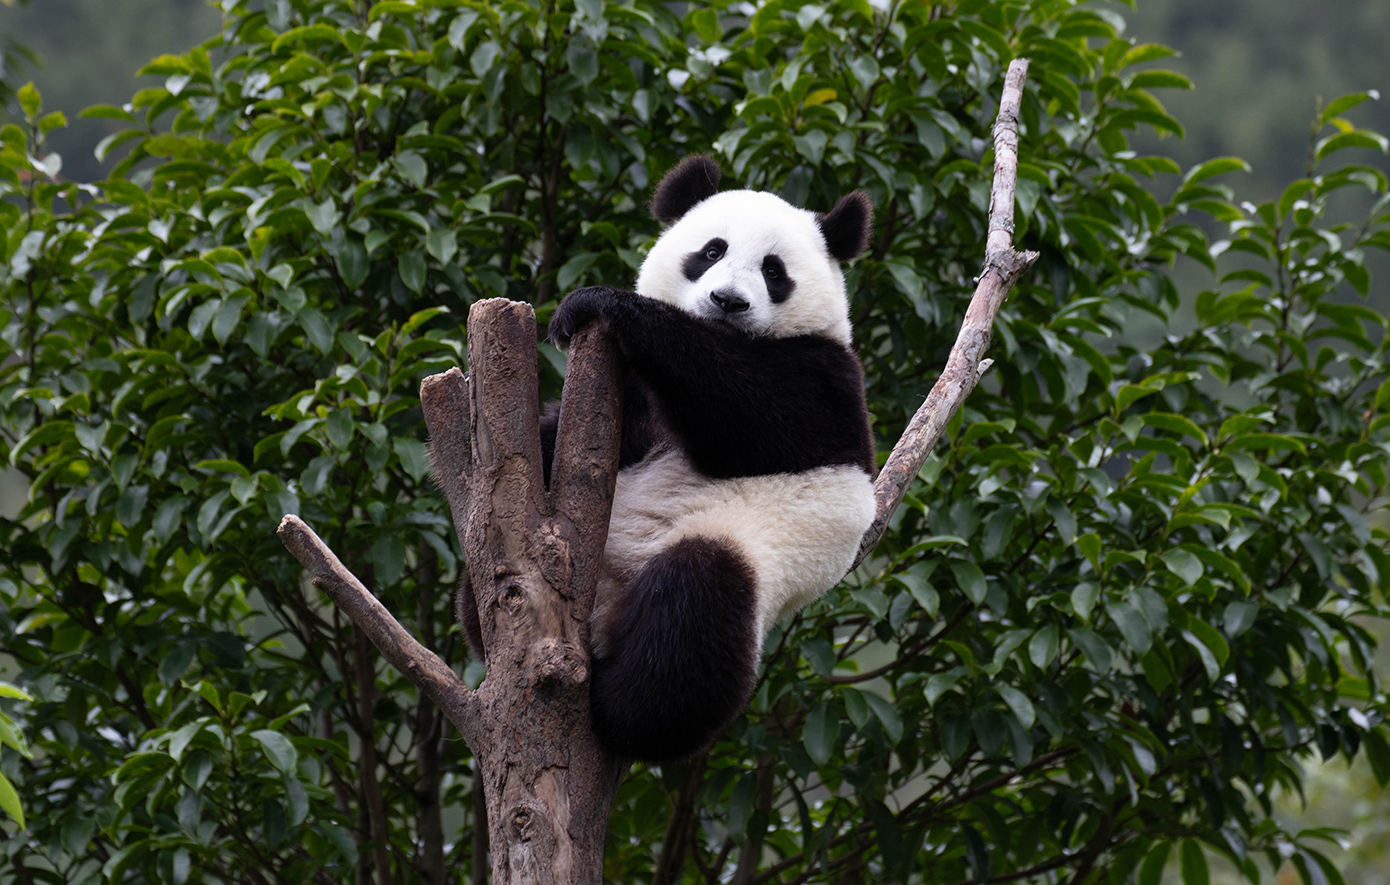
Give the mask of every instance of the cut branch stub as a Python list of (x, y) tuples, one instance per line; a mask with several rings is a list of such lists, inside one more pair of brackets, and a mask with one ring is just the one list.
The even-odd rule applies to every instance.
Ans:
[(472, 459), (469, 437), (469, 398), (465, 376), (455, 367), (443, 373), (426, 377), (421, 384), (421, 404), (430, 438), (429, 448), (434, 475), (447, 499), (455, 525), (465, 525)]
[(568, 545), (576, 617), (586, 626), (591, 611), (607, 535), (617, 475), (622, 417), (621, 377), (619, 363), (603, 326), (595, 324), (582, 329), (571, 341), (552, 472), (552, 502), (561, 531)]

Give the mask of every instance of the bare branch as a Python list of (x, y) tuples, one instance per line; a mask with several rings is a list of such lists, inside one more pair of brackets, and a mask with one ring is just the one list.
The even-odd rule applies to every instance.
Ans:
[(483, 733), (480, 709), (475, 695), (448, 665), (414, 639), (348, 569), (309, 526), (296, 516), (286, 514), (276, 532), (286, 547), (310, 573), (312, 583), (326, 594), (378, 648), (384, 657), (433, 701), (472, 747)]
[(888, 522), (926, 458), (987, 367), (980, 359), (990, 343), (992, 323), (1009, 290), (1038, 257), (1037, 253), (1015, 251), (1012, 246), (1014, 197), (1016, 187), (1019, 108), (1028, 65), (1027, 59), (1015, 59), (1009, 66), (995, 128), (995, 167), (984, 268), (944, 370), (898, 442), (875, 482), (876, 517), (862, 540), (855, 565), (862, 561), (881, 539)]

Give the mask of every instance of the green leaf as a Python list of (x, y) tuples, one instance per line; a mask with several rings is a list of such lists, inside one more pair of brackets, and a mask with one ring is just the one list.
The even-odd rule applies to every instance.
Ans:
[(214, 338), (219, 344), (226, 344), (235, 330), (240, 320), (243, 307), (250, 299), (244, 295), (225, 299), (212, 319), (211, 328)]
[(122, 108), (111, 105), (98, 104), (85, 108), (78, 114), (78, 118), (95, 118), (114, 119), (133, 124), (138, 122), (136, 117)]
[(1340, 116), (1370, 98), (1380, 98), (1380, 94), (1373, 92), (1354, 92), (1348, 95), (1344, 95), (1328, 103), (1327, 107), (1323, 108), (1322, 115), (1317, 119), (1320, 125), (1325, 126), (1335, 118)]
[(24, 734), (10, 718), (4, 714), (0, 712), (0, 745), (9, 746), (22, 756), (30, 759), (34, 758)]
[(1121, 69), (1135, 64), (1176, 55), (1175, 50), (1160, 44), (1139, 44), (1126, 51), (1115, 67)]
[(62, 128), (67, 126), (67, 120), (65, 115), (60, 111), (55, 111), (44, 115), (39, 119), (37, 124), (41, 133), (45, 135), (57, 128)]
[(9, 780), (4, 774), (0, 772), (0, 810), (2, 810), (15, 820), (21, 830), (25, 829), (27, 825), (18, 794)]
[(1218, 630), (1199, 618), (1194, 617), (1189, 620), (1188, 624), (1189, 628), (1214, 655), (1219, 666), (1224, 666), (1229, 657), (1230, 652), (1228, 643)]
[(393, 441), (393, 447), (401, 463), (403, 469), (417, 482), (422, 481), (430, 472), (431, 467), (428, 451), (425, 445), (417, 440), (396, 437)]
[(1081, 628), (1075, 628), (1068, 631), (1068, 635), (1085, 656), (1087, 662), (1095, 672), (1104, 673), (1109, 671), (1112, 665), (1112, 657), (1110, 648), (1101, 637), (1089, 629)]
[(291, 47), (308, 43), (337, 43), (339, 39), (339, 32), (333, 28), (323, 24), (314, 24), (292, 28), (279, 35), (271, 44), (271, 54), (277, 54)]
[(1183, 187), (1193, 185), (1208, 178), (1234, 171), (1250, 171), (1249, 163), (1238, 157), (1221, 157), (1206, 161), (1193, 167), (1183, 176), (1182, 183)]
[(719, 22), (717, 11), (712, 8), (696, 6), (686, 17), (687, 23), (703, 43), (717, 43), (722, 39), (723, 30)]
[(1378, 784), (1383, 787), (1390, 783), (1390, 745), (1387, 741), (1381, 725), (1366, 731), (1363, 735), (1363, 744), (1375, 778)]
[(1076, 545), (1079, 551), (1091, 562), (1092, 566), (1098, 573), (1101, 569), (1100, 564), (1101, 542), (1097, 533), (1088, 533), (1076, 539)]
[(403, 178), (417, 189), (425, 188), (428, 171), (427, 163), (418, 153), (407, 151), (396, 155), (392, 161)]
[(386, 535), (378, 538), (373, 544), (369, 552), (369, 558), (375, 564), (378, 586), (388, 587), (398, 582), (404, 570), (405, 552), (401, 539), (395, 535)]
[(943, 673), (934, 674), (928, 678), (924, 693), (927, 703), (934, 706), (937, 700), (944, 694), (949, 691), (966, 675), (965, 667), (957, 667)]
[(41, 109), (41, 98), (39, 92), (35, 87), (32, 80), (14, 92), (27, 121), (35, 121)]
[(6, 697), (15, 698), (26, 701), (31, 701), (35, 699), (31, 695), (19, 688), (7, 682), (0, 681), (0, 697)]
[(583, 87), (588, 87), (597, 77), (599, 69), (598, 53), (592, 43), (585, 37), (570, 40), (566, 55), (570, 71)]
[(1201, 560), (1187, 550), (1180, 548), (1174, 548), (1163, 554), (1161, 558), (1167, 568), (1185, 582), (1188, 587), (1194, 584), (1202, 575), (1204, 570)]
[(1233, 637), (1238, 636), (1252, 626), (1259, 611), (1258, 603), (1239, 600), (1235, 600), (1228, 604), (1222, 619), (1223, 626), (1226, 632)]
[[(1213, 549), (1199, 545), (1185, 545), (1184, 549), (1196, 556), (1207, 566), (1224, 573), (1243, 594), (1249, 594), (1251, 589), (1249, 578), (1237, 562)], [(1211, 520), (1213, 524), (1225, 525), (1223, 520)]]
[[(337, 227), (341, 219), (341, 215), (338, 210), (334, 199), (328, 198), (319, 203), (306, 202), (305, 212), (313, 228), (321, 235), (326, 237), (330, 236)], [(280, 284), (286, 287), (290, 284), (286, 281)]]
[(861, 729), (867, 724), (872, 713), (863, 692), (852, 688), (847, 688), (840, 694), (845, 705), (847, 715), (857, 729)]
[(892, 744), (896, 744), (903, 738), (904, 728), (901, 718), (895, 705), (891, 702), (870, 691), (865, 690), (862, 694), (889, 738)]
[(1029, 642), (1029, 656), (1034, 665), (1042, 669), (1047, 668), (1056, 657), (1059, 646), (1059, 632), (1057, 626), (1049, 625), (1036, 631)]
[(454, 231), (446, 228), (437, 228), (430, 231), (426, 239), (426, 251), (441, 265), (447, 265), (458, 252), (457, 239)]
[(1099, 595), (1099, 586), (1093, 583), (1084, 582), (1077, 585), (1072, 591), (1070, 600), (1073, 610), (1082, 621), (1089, 621), (1091, 612)]
[(357, 238), (348, 236), (334, 250), (334, 257), (344, 284), (353, 289), (359, 287), (365, 281), (368, 269), (368, 256), (363, 244)]
[(413, 250), (400, 255), (398, 259), (398, 268), (402, 280), (411, 291), (418, 294), (423, 291), (426, 275), (426, 267), (424, 254)]
[(200, 719), (181, 727), (169, 735), (168, 748), (169, 755), (176, 762), (180, 762), (187, 747), (204, 727), (207, 723), (206, 720)]
[(1032, 702), (1024, 693), (1013, 687), (1001, 684), (997, 684), (993, 687), (1025, 730), (1033, 726), (1036, 714)]
[(1390, 139), (1373, 132), (1365, 130), (1357, 130), (1340, 133), (1321, 140), (1316, 144), (1316, 159), (1320, 161), (1326, 157), (1338, 151), (1348, 148), (1367, 148), (1385, 153), (1390, 152)]
[(1117, 628), (1136, 657), (1142, 657), (1149, 649), (1152, 643), (1152, 636), (1149, 624), (1143, 615), (1132, 606), (1124, 602), (1114, 602), (1107, 605), (1107, 611)]
[(214, 459), (196, 463), (194, 468), (217, 472), (232, 473), (242, 477), (250, 477), (250, 472), (246, 467), (237, 461), (222, 459)]
[(1207, 446), (1207, 437), (1204, 431), (1194, 422), (1186, 417), (1170, 413), (1153, 412), (1143, 415), (1144, 424), (1181, 435), (1187, 435), (1199, 441), (1203, 446)]
[(839, 723), (828, 704), (823, 702), (815, 707), (808, 716), (803, 727), (802, 742), (809, 756), (816, 765), (824, 765), (829, 762), (838, 739), (839, 731)]
[(1228, 444), (1227, 449), (1276, 450), (1296, 451), (1304, 455), (1306, 451), (1304, 444), (1296, 438), (1284, 435), (1265, 433), (1251, 433), (1238, 437)]
[(1172, 848), (1172, 842), (1160, 842), (1148, 851), (1137, 875), (1136, 885), (1161, 885), (1163, 871)]
[(266, 729), (252, 731), (250, 736), (259, 742), (267, 758), (275, 768), (286, 774), (292, 774), (297, 766), (297, 751), (288, 738), (278, 732)]
[(1144, 89), (1155, 88), (1176, 88), (1188, 90), (1194, 88), (1191, 80), (1185, 76), (1174, 71), (1153, 69), (1142, 71), (1135, 74), (1130, 82), (1131, 87)]
[[(162, 652), (157, 673), (160, 681), (167, 685), (174, 685), (182, 678), (192, 664), (196, 656), (196, 646), (190, 641), (182, 639), (166, 646)], [(210, 527), (201, 529), (208, 534), (212, 533)]]
[(1182, 630), (1181, 634), (1186, 642), (1196, 650), (1208, 677), (1210, 682), (1214, 682), (1220, 678), (1221, 665), (1213, 651), (1193, 632), (1189, 630)]
[(979, 605), (983, 602), (988, 588), (986, 580), (980, 569), (975, 563), (964, 560), (950, 560), (949, 564), (959, 586), (972, 603)]
[(353, 425), (352, 410), (348, 408), (340, 408), (329, 413), (325, 422), (325, 428), (329, 441), (335, 448), (346, 449), (353, 435)]
[(1208, 865), (1199, 843), (1194, 840), (1188, 839), (1181, 843), (1180, 855), (1181, 877), (1183, 885), (1210, 885)]

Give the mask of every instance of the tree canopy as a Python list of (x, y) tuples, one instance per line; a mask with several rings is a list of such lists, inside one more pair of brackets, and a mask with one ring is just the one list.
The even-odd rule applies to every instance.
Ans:
[[(1119, 13), (1063, 0), (694, 4), (687, 10), (649, 2), (470, 3), (465, 0), (223, 0), (223, 33), (191, 52), (150, 62), (165, 84), (83, 114), (124, 124), (98, 151), (115, 162), (104, 182), (64, 181), (44, 139), (66, 122), (21, 88), (24, 123), (0, 129), (0, 452), (26, 480), (28, 497), (0, 522), (0, 647), (31, 700), (8, 706), (33, 753), (7, 728), (0, 770), (20, 795), (28, 828), (1, 843), (0, 882), (445, 882), (486, 866), (470, 757), (440, 716), (310, 588), (273, 534), (284, 512), (302, 514), (423, 642), (463, 669), (466, 651), (449, 603), (460, 565), (447, 508), (429, 482), (419, 379), (462, 361), (466, 305), (493, 294), (533, 302), (542, 320), (578, 284), (628, 284), (658, 228), (643, 207), (652, 183), (687, 152), (713, 153), (730, 180), (820, 211), (859, 186), (879, 211), (872, 249), (846, 272), (880, 451), (887, 451), (939, 372), (982, 259), (992, 151), (987, 143), (1004, 66), (1017, 55), (1033, 59), (1021, 130), (1016, 243), (1043, 256), (998, 316), (993, 366), (914, 485), (876, 553), (824, 599), (773, 632), (754, 704), (705, 757), (630, 774), (611, 817), (605, 870), (613, 882), (998, 881), (1155, 882), (1171, 854), (1191, 885), (1207, 881), (1207, 856), (1223, 855), (1258, 882), (1257, 856), (1294, 864), (1307, 882), (1341, 881), (1314, 831), (1286, 832), (1272, 815), (1273, 796), (1298, 789), (1309, 760), (1366, 754), (1382, 784), (1390, 779), (1390, 753), (1368, 619), (1383, 616), (1390, 419), (1383, 316), (1367, 308), (1366, 253), (1390, 248), (1386, 175), (1353, 160), (1387, 142), (1348, 117), (1365, 94), (1331, 101), (1314, 125), (1311, 173), (1263, 205), (1242, 204), (1225, 180), (1243, 161), (1218, 157), (1188, 169), (1129, 149), (1135, 130), (1182, 133), (1154, 92), (1189, 84), (1160, 66), (1169, 49), (1126, 36)], [(1323, 221), (1326, 199), (1344, 187), (1370, 192), (1372, 211), (1352, 226)], [(1211, 272), (1205, 289), (1179, 292), (1168, 275), (1179, 257)], [(543, 344), (542, 396), (559, 390), (564, 357)]]

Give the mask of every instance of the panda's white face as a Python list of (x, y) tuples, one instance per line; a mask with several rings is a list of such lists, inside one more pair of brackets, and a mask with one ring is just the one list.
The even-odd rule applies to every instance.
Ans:
[(636, 286), (638, 294), (673, 305), (690, 314), (729, 325), (752, 336), (785, 337), (816, 333), (848, 345), (851, 339), (844, 279), (837, 260), (831, 257), (814, 213), (794, 207), (771, 193), (741, 190), (718, 193), (693, 206), (658, 239), (641, 266)]

